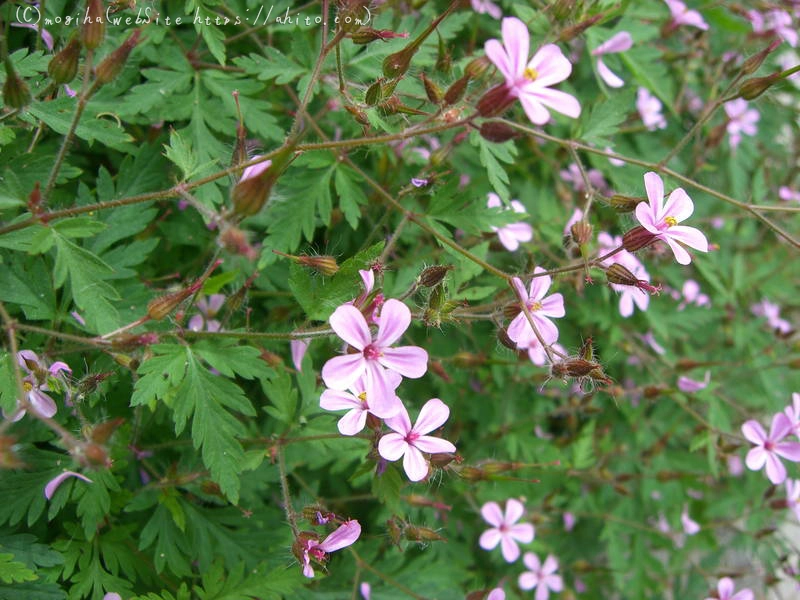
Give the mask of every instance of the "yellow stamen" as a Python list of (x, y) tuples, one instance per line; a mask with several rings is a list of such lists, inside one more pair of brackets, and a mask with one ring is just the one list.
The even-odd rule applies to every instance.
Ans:
[(363, 402), (365, 402), (367, 396), (366, 391), (359, 393), (358, 396), (359, 400)]
[(24, 382), (23, 383), (23, 387), (26, 392), (30, 392), (33, 388), (33, 386), (30, 382), (26, 381)]
[(534, 68), (528, 67), (524, 70), (524, 76), (527, 80), (534, 81), (538, 78), (539, 74), (538, 73)]
[(674, 218), (675, 217), (669, 216), (665, 218), (665, 220), (666, 224), (670, 227), (675, 225), (679, 222)]
[(542, 309), (543, 308), (541, 303), (537, 301), (532, 304), (529, 308), (530, 311), (537, 311)]

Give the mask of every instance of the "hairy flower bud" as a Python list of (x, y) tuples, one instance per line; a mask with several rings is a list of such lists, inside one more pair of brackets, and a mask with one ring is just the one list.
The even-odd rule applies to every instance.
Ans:
[(240, 179), (233, 188), (231, 194), (231, 201), (236, 215), (249, 216), (258, 213), (267, 201), (274, 184), (293, 158), (293, 148), (286, 148), (270, 161), (266, 161), (246, 168)]
[(428, 100), (435, 104), (439, 104), (442, 100), (442, 93), (440, 88), (422, 72), (420, 75)]
[(297, 262), (302, 265), (313, 269), (326, 276), (332, 276), (340, 270), (336, 260), (333, 256), (318, 255), (314, 256), (297, 256)]
[(781, 79), (781, 73), (774, 73), (767, 76), (755, 78), (751, 78), (743, 82), (739, 90), (739, 96), (747, 100), (753, 100), (762, 94), (777, 81)]
[(453, 270), (455, 267), (452, 265), (435, 265), (424, 269), (419, 276), (418, 281), (420, 285), (431, 288), (440, 284), (444, 279), (449, 271)]
[(345, 110), (352, 115), (359, 124), (365, 126), (369, 126), (369, 120), (367, 114), (363, 111), (354, 106), (350, 105), (345, 105)]
[(383, 99), (383, 93), (382, 85), (384, 81), (383, 77), (379, 79), (369, 86), (366, 91), (365, 96), (365, 103), (369, 106), (373, 106)]
[(591, 240), (592, 232), (592, 227), (587, 221), (578, 221), (571, 226), (570, 231), (573, 240), (580, 246), (587, 244)]
[(153, 320), (161, 320), (170, 314), (179, 304), (185, 300), (196, 291), (189, 288), (153, 299), (148, 303), (147, 310), (148, 317)]
[(782, 40), (778, 39), (774, 39), (767, 48), (764, 49), (746, 59), (743, 64), (741, 70), (742, 74), (748, 75), (754, 73), (763, 63), (767, 56), (780, 46)]
[(87, 49), (92, 50), (96, 49), (103, 41), (105, 34), (105, 20), (103, 2), (102, 0), (87, 0), (85, 12), (82, 17), (81, 40), (83, 44)]
[(499, 84), (485, 93), (478, 102), (476, 107), (479, 114), (484, 117), (498, 116), (504, 112), (515, 102), (516, 98), (511, 94), (506, 84)]
[(63, 49), (53, 56), (48, 65), (48, 73), (53, 80), (58, 84), (66, 84), (73, 80), (77, 73), (81, 49), (80, 41), (74, 36)]
[(379, 40), (387, 41), (387, 40), (395, 38), (407, 38), (409, 34), (407, 33), (397, 33), (387, 29), (380, 30), (376, 30), (370, 27), (363, 27), (349, 36), (355, 44), (361, 45), (368, 44), (374, 41)]
[(641, 202), (647, 201), (642, 197), (635, 197), (618, 194), (614, 194), (614, 195), (606, 199), (606, 203), (612, 207), (617, 213), (628, 213), (634, 211), (637, 205)]
[(114, 80), (122, 70), (132, 50), (138, 43), (141, 34), (141, 30), (135, 30), (119, 47), (103, 59), (96, 69), (96, 77), (98, 82), (102, 84), (108, 83)]
[(465, 75), (454, 82), (446, 91), (444, 97), (444, 101), (446, 105), (450, 105), (455, 104), (460, 101), (464, 94), (470, 79), (469, 75)]
[(111, 464), (107, 451), (102, 446), (92, 443), (86, 445), (83, 449), (83, 457), (88, 465), (109, 467)]
[(506, 328), (499, 328), (496, 334), (499, 342), (504, 346), (516, 352), (517, 348), (516, 343), (509, 337)]
[(338, 23), (342, 30), (348, 33), (355, 33), (362, 28), (363, 23), (369, 13), (367, 8), (369, 3), (367, 0), (340, 0), (338, 3)]
[(491, 65), (491, 61), (485, 56), (471, 60), (465, 68), (465, 75), (473, 79), (477, 79), (483, 76), (488, 70)]
[(639, 279), (628, 269), (620, 263), (613, 263), (606, 271), (606, 276), (609, 283), (613, 284), (631, 286), (652, 294), (658, 294), (661, 290), (661, 286), (654, 286), (645, 280)]
[(412, 59), (417, 49), (416, 45), (412, 44), (399, 51), (389, 55), (385, 58), (382, 64), (382, 68), (384, 76), (391, 78), (401, 77), (408, 69)]
[(11, 62), (7, 57), (5, 61), (6, 79), (3, 88), (3, 97), (5, 104), (11, 108), (20, 109), (27, 105), (31, 100), (31, 94), (27, 84), (19, 77)]
[(429, 528), (412, 525), (407, 525), (403, 532), (403, 536), (410, 541), (426, 542), (437, 541), (446, 541), (446, 538), (441, 536), (433, 530)]
[(488, 121), (481, 124), (479, 132), (482, 137), (488, 141), (496, 143), (501, 143), (520, 136), (517, 132), (509, 126), (503, 123), (492, 121)]
[(656, 241), (656, 236), (642, 226), (637, 226), (623, 234), (623, 248), (629, 252), (635, 252), (650, 245)]

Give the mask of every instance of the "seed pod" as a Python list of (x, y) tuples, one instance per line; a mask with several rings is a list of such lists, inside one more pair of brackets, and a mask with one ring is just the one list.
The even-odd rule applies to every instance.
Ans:
[(504, 112), (512, 105), (516, 98), (510, 94), (509, 89), (506, 84), (499, 84), (486, 92), (478, 102), (476, 107), (479, 114), (484, 117), (498, 116)]
[(481, 78), (488, 70), (492, 63), (485, 57), (480, 57), (469, 62), (465, 68), (465, 75), (473, 79)]
[(431, 288), (437, 286), (443, 281), (447, 274), (447, 273), (455, 268), (453, 265), (438, 265), (434, 266), (428, 267), (423, 270), (418, 279), (420, 285)]
[(19, 77), (10, 60), (7, 57), (5, 61), (6, 79), (3, 88), (3, 97), (5, 104), (11, 108), (20, 109), (27, 105), (32, 99), (30, 91), (26, 83)]
[(48, 73), (55, 83), (60, 84), (66, 84), (73, 80), (77, 73), (81, 48), (80, 42), (77, 38), (73, 37), (63, 49), (53, 56), (48, 65)]
[(633, 211), (640, 202), (644, 202), (646, 198), (640, 197), (633, 197), (619, 194), (615, 194), (605, 200), (617, 213), (628, 213)]
[(440, 88), (430, 79), (422, 72), (420, 76), (429, 101), (435, 104), (439, 104), (442, 100), (442, 93)]
[(365, 94), (365, 103), (369, 106), (374, 106), (383, 98), (382, 89), (383, 78), (380, 78), (371, 85), (370, 85)]
[(609, 283), (621, 285), (636, 286), (639, 280), (632, 272), (620, 263), (613, 263), (606, 271), (606, 276)]
[(454, 82), (447, 90), (444, 96), (444, 101), (446, 105), (450, 105), (455, 104), (460, 101), (464, 94), (467, 86), (470, 80), (469, 76), (465, 75)]
[(623, 248), (629, 252), (635, 252), (650, 245), (656, 241), (656, 236), (642, 226), (637, 226), (623, 234)]
[(399, 77), (406, 73), (410, 65), (411, 60), (417, 50), (412, 44), (404, 49), (389, 55), (383, 60), (382, 68), (384, 76), (391, 78)]
[(518, 350), (515, 342), (509, 337), (506, 328), (499, 328), (496, 334), (499, 342), (504, 346), (514, 351)]
[(102, 84), (108, 83), (114, 80), (122, 70), (132, 50), (138, 43), (141, 34), (141, 30), (135, 30), (123, 43), (123, 44), (106, 57), (98, 66), (96, 70), (96, 77), (98, 82)]
[(592, 232), (592, 226), (588, 223), (584, 221), (578, 221), (571, 226), (570, 231), (573, 240), (580, 246), (587, 244), (591, 240)]
[(87, 0), (85, 12), (82, 18), (81, 39), (83, 44), (87, 49), (92, 50), (96, 49), (103, 41), (105, 34), (105, 18), (103, 12), (103, 4), (102, 0)]
[(488, 121), (481, 124), (479, 132), (482, 137), (488, 141), (497, 143), (501, 143), (520, 136), (517, 132), (509, 126), (503, 123), (492, 121)]
[(746, 75), (754, 73), (762, 64), (768, 55), (774, 51), (781, 44), (781, 40), (776, 39), (771, 42), (769, 46), (752, 56), (746, 59), (742, 65), (741, 72)]
[(752, 78), (745, 81), (742, 84), (739, 91), (739, 96), (747, 100), (753, 100), (762, 94), (777, 81), (781, 79), (781, 73), (774, 73), (764, 77)]

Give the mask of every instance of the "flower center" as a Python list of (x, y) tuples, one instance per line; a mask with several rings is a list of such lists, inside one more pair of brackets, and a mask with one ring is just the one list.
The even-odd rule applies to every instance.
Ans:
[(668, 228), (676, 225), (678, 222), (675, 217), (669, 216), (667, 216), (664, 220)]
[(531, 312), (542, 310), (542, 308), (543, 308), (541, 303), (537, 301), (534, 301), (529, 303), (528, 308)]
[(382, 356), (380, 349), (371, 344), (364, 348), (363, 353), (364, 357), (368, 360), (376, 360)]
[(764, 444), (764, 448), (767, 452), (771, 452), (774, 451), (775, 446), (773, 442), (769, 440), (766, 440)]
[(524, 71), (524, 78), (532, 82), (538, 78), (539, 74), (537, 70), (528, 66)]
[(23, 384), (23, 389), (26, 391), (24, 392), (29, 392), (33, 389), (33, 385), (28, 381), (24, 381)]
[(411, 445), (420, 437), (420, 434), (414, 431), (410, 431), (404, 438), (407, 443)]

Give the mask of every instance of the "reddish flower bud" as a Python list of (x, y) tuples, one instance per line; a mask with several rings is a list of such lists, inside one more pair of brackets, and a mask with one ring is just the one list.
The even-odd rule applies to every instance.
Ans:
[(499, 342), (504, 346), (516, 352), (517, 348), (516, 343), (509, 337), (506, 328), (499, 328), (496, 333)]
[(620, 263), (613, 263), (606, 271), (606, 276), (609, 283), (620, 285), (632, 286), (652, 294), (658, 294), (661, 290), (661, 286), (654, 286), (645, 280), (639, 279), (628, 269)]
[(767, 48), (764, 49), (752, 56), (746, 59), (742, 65), (741, 72), (746, 75), (754, 73), (763, 63), (767, 56), (780, 46), (782, 40), (778, 39), (774, 39)]
[(449, 271), (453, 270), (455, 267), (452, 265), (438, 265), (434, 266), (428, 267), (423, 270), (418, 279), (420, 285), (431, 288), (440, 284), (444, 279)]
[(585, 221), (579, 221), (574, 223), (570, 229), (570, 233), (574, 242), (580, 246), (587, 244), (591, 240), (592, 232), (592, 226)]
[(480, 115), (486, 117), (498, 116), (506, 111), (515, 102), (516, 98), (511, 94), (506, 84), (500, 84), (488, 90), (478, 102), (476, 109)]
[(613, 208), (617, 213), (628, 213), (634, 211), (637, 205), (641, 202), (647, 201), (642, 197), (632, 197), (619, 194), (615, 194), (611, 197), (606, 199), (605, 202)]
[(387, 41), (387, 40), (395, 38), (406, 38), (410, 35), (406, 32), (402, 33), (397, 33), (387, 29), (380, 30), (376, 30), (370, 27), (363, 27), (350, 35), (353, 42), (360, 45), (368, 44), (374, 41), (379, 40)]
[(464, 94), (467, 86), (470, 80), (470, 76), (466, 75), (457, 80), (449, 87), (444, 96), (444, 101), (446, 105), (450, 105), (455, 104), (460, 101)]
[(352, 105), (345, 105), (345, 110), (353, 116), (358, 123), (364, 126), (369, 126), (369, 120), (365, 112)]
[(3, 98), (6, 105), (11, 108), (16, 109), (20, 109), (27, 105), (32, 99), (30, 91), (26, 83), (19, 77), (11, 62), (7, 57), (5, 61), (6, 80), (3, 86)]
[(77, 73), (81, 48), (80, 41), (74, 36), (63, 49), (53, 56), (48, 65), (48, 73), (53, 80), (58, 84), (66, 84), (73, 80)]
[(488, 70), (491, 65), (491, 61), (485, 57), (476, 58), (469, 62), (465, 68), (465, 75), (473, 79), (481, 78)]
[(753, 100), (762, 94), (775, 83), (781, 79), (781, 73), (774, 73), (767, 76), (755, 78), (751, 78), (743, 82), (739, 90), (738, 96), (748, 100)]
[(489, 121), (481, 124), (479, 132), (482, 137), (488, 141), (497, 143), (501, 143), (520, 136), (520, 134), (506, 124), (498, 122)]
[(656, 241), (656, 236), (642, 226), (637, 226), (623, 234), (623, 248), (629, 252), (635, 252), (650, 245)]
[(105, 20), (103, 4), (102, 0), (87, 0), (85, 12), (82, 18), (81, 36), (81, 40), (83, 44), (87, 49), (92, 50), (96, 49), (103, 41), (105, 34)]
[(96, 70), (96, 77), (98, 82), (102, 84), (108, 83), (114, 80), (122, 70), (132, 50), (138, 43), (141, 34), (141, 30), (135, 30), (123, 43), (123, 44), (106, 57), (98, 66)]
[(412, 525), (408, 525), (403, 532), (405, 538), (410, 541), (426, 542), (437, 541), (446, 541), (446, 538), (441, 536), (433, 530), (429, 528)]
[(417, 48), (413, 43), (402, 50), (389, 55), (383, 60), (382, 68), (384, 76), (391, 78), (399, 77), (406, 73), (410, 66), (411, 60), (416, 52)]
[(420, 75), (427, 97), (429, 101), (435, 104), (439, 104), (442, 100), (442, 93), (440, 88), (422, 72)]

